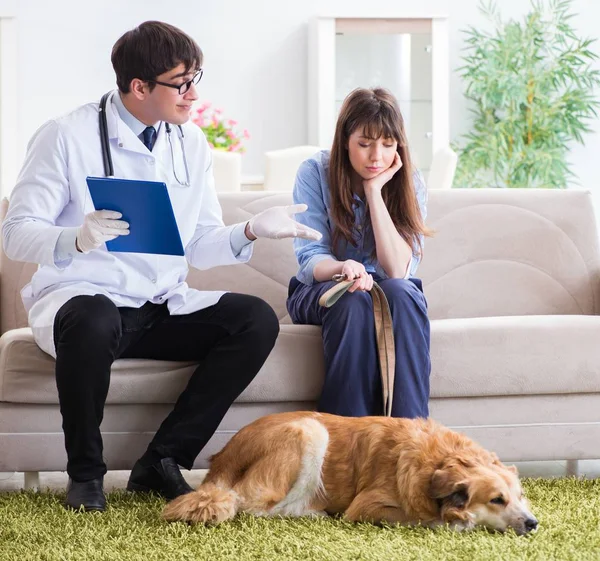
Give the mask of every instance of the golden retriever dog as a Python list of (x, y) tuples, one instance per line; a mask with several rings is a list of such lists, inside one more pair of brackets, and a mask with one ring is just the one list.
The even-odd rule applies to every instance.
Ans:
[(503, 465), (495, 454), (487, 451), (470, 439), (445, 427), (430, 419), (410, 419), (375, 417), (349, 418), (314, 412), (292, 412), (264, 416), (240, 430), (220, 452), (211, 458), (211, 467), (205, 479), (195, 492), (181, 496), (166, 505), (162, 516), (167, 520), (214, 524), (233, 518), (239, 511), (261, 516), (296, 516), (342, 514), (349, 521), (383, 522), (434, 527), (446, 524), (457, 530), (467, 530), (480, 526), (499, 531), (510, 529), (521, 535), (536, 530), (538, 522), (530, 511), (519, 481), (516, 468)]

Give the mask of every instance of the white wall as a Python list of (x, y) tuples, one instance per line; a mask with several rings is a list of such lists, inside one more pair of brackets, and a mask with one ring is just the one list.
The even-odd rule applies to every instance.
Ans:
[[(244, 174), (261, 174), (264, 151), (305, 143), (307, 139), (306, 77), (307, 23), (310, 17), (320, 15), (376, 15), (383, 16), (434, 12), (449, 15), (450, 68), (459, 66), (463, 39), (458, 30), (484, 22), (475, 0), (420, 0), (418, 8), (409, 0), (379, 0), (376, 6), (363, 0), (308, 0), (296, 1), (266, 0), (178, 0), (172, 3), (161, 0), (52, 0), (0, 0), (0, 13), (12, 13), (18, 17), (18, 88), (18, 151), (21, 158), (28, 139), (45, 120), (99, 97), (115, 84), (110, 59), (111, 46), (123, 32), (148, 19), (159, 19), (177, 25), (194, 37), (205, 53), (205, 73), (200, 89), (201, 99), (211, 101), (248, 129), (252, 135), (243, 164)], [(571, 159), (583, 186), (600, 191), (597, 180), (600, 169), (600, 123), (594, 123), (594, 133), (586, 137), (586, 147), (574, 146)], [(451, 139), (469, 129), (469, 118), (459, 78), (453, 73), (450, 81)], [(599, 0), (575, 0), (573, 5), (578, 17), (573, 21), (582, 35), (599, 36), (600, 4)], [(518, 17), (529, 8), (524, 0), (502, 0), (503, 15)]]

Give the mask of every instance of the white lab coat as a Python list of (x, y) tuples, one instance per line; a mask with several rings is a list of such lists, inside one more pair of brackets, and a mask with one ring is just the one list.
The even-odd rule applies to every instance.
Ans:
[[(47, 353), (56, 357), (53, 336), (53, 320), (60, 307), (74, 296), (103, 294), (119, 306), (139, 307), (147, 301), (158, 303), (167, 302), (170, 313), (176, 315), (186, 314), (214, 305), (225, 292), (195, 290), (187, 286), (188, 262), (198, 269), (249, 261), (253, 244), (246, 246), (236, 258), (229, 243), (232, 226), (225, 228), (215, 190), (212, 169), (212, 153), (200, 128), (192, 123), (183, 124), (185, 148), (190, 176), (191, 187), (181, 186), (175, 179), (170, 148), (164, 124), (160, 128), (151, 153), (120, 118), (111, 98), (107, 107), (107, 123), (115, 175), (120, 178), (161, 181), (167, 184), (186, 257), (108, 252), (104, 246), (87, 254), (76, 253), (73, 260), (54, 265), (54, 252), (58, 237), (64, 228), (75, 228), (81, 225), (86, 214), (95, 210), (86, 183), (86, 176), (104, 177), (98, 120), (98, 103), (90, 103), (61, 118), (47, 122), (36, 133), (29, 144), (24, 165), (10, 199), (9, 211), (2, 227), (5, 252), (12, 259), (40, 264), (39, 268), (21, 293), (36, 343)], [(178, 127), (172, 126), (171, 132), (177, 176), (183, 181), (186, 177)]]

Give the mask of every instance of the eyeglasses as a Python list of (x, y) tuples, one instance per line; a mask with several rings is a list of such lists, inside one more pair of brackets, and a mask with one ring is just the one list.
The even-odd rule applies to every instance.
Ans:
[(183, 95), (188, 92), (192, 85), (192, 84), (197, 85), (200, 81), (203, 75), (203, 70), (199, 68), (199, 71), (195, 74), (191, 80), (187, 81), (180, 85), (172, 84), (155, 80), (147, 80), (147, 82), (151, 82), (160, 85), (176, 89), (178, 90), (179, 95)]

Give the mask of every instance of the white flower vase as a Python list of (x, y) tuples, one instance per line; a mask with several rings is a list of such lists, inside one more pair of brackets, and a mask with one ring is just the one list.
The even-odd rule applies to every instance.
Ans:
[(213, 149), (213, 172), (215, 183), (216, 192), (234, 192), (241, 191), (241, 154), (237, 152), (230, 152), (222, 150)]

